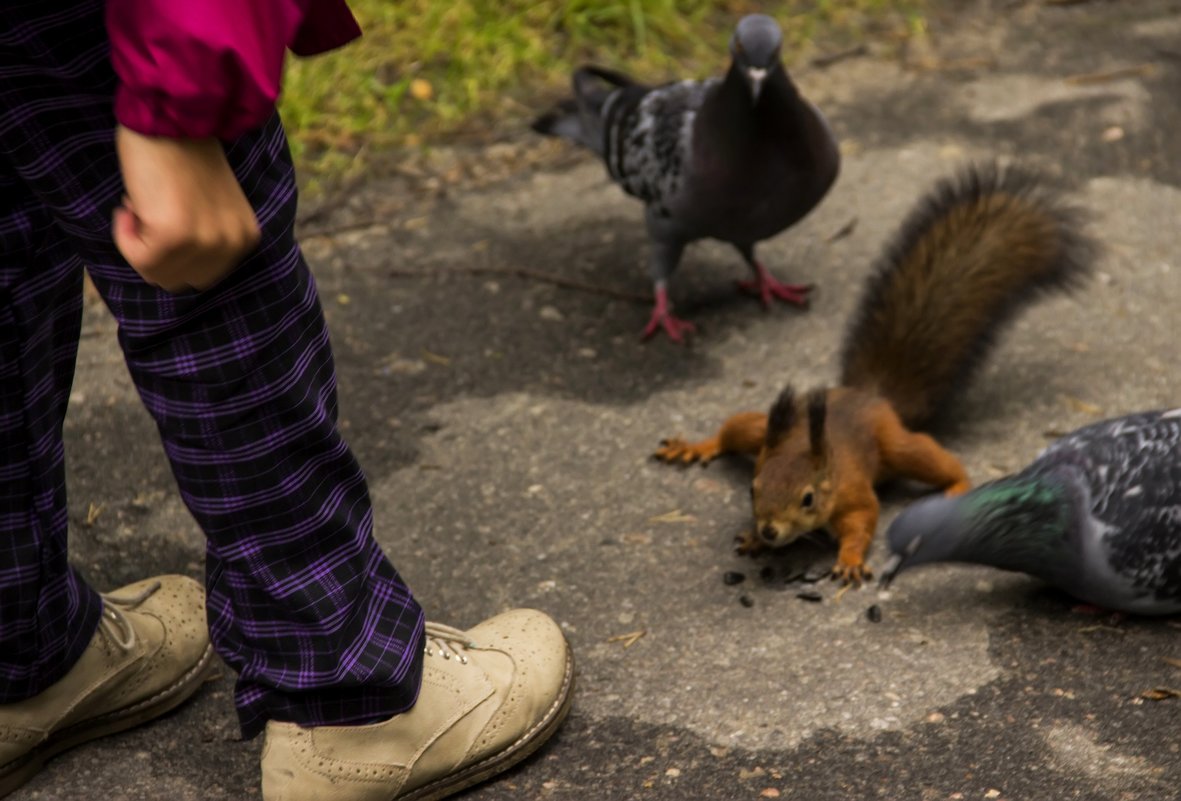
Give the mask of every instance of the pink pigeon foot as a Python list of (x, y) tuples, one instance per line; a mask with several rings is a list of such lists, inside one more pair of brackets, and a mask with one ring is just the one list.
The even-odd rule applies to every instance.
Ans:
[(757, 273), (756, 279), (737, 282), (739, 289), (750, 294), (758, 296), (766, 309), (771, 307), (773, 298), (800, 306), (806, 307), (809, 302), (808, 294), (813, 287), (808, 284), (787, 284), (779, 282), (760, 262), (753, 263)]
[(692, 323), (673, 316), (667, 297), (667, 290), (663, 287), (658, 287), (655, 291), (656, 298), (651, 317), (642, 334), (641, 339), (645, 341), (649, 339), (659, 330), (663, 330), (673, 342), (684, 345), (684, 336), (697, 330)]

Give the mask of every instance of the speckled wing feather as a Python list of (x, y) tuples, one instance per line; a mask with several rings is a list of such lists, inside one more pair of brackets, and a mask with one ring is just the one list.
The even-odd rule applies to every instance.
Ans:
[(1181, 600), (1181, 409), (1137, 414), (1084, 427), (1048, 446), (1030, 468), (1038, 471), (1064, 464), (1077, 466), (1088, 481), (1092, 515), (1106, 527), (1101, 540), (1111, 568), (1136, 588), (1154, 594), (1158, 601)]
[(604, 106), (605, 161), (610, 175), (626, 192), (647, 202), (653, 213), (663, 217), (669, 216), (669, 205), (681, 187), (691, 152), (693, 121), (707, 93), (718, 80), (677, 82), (650, 89), (631, 87), (616, 91)]

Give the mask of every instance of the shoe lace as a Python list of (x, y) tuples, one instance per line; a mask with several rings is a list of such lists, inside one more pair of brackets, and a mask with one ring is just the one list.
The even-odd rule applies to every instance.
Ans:
[(137, 641), (137, 636), (134, 628), (123, 613), (128, 610), (133, 610), (161, 588), (161, 584), (158, 580), (147, 585), (140, 591), (131, 595), (101, 594), (104, 604), (99, 626), (111, 642), (126, 653), (133, 650)]
[(466, 664), (469, 660), (465, 653), (466, 649), (476, 647), (475, 643), (471, 641), (467, 633), (444, 624), (436, 623), (427, 621), (424, 626), (425, 642), (424, 651), (427, 656), (441, 656), (445, 659), (450, 659), (454, 657), (462, 664)]

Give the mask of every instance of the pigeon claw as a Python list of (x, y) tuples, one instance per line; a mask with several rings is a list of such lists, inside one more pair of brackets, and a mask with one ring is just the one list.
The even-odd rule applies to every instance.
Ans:
[(773, 300), (779, 300), (803, 307), (808, 307), (809, 303), (808, 293), (814, 288), (812, 284), (788, 284), (780, 282), (763, 266), (761, 262), (756, 261), (752, 264), (757, 275), (754, 279), (737, 282), (738, 288), (742, 291), (759, 297), (764, 307), (769, 309), (773, 304)]
[(685, 344), (685, 335), (693, 333), (697, 330), (693, 323), (677, 318), (669, 312), (659, 309), (654, 310), (652, 317), (642, 332), (641, 340), (646, 341), (655, 335), (659, 330), (663, 330), (671, 341), (680, 344)]

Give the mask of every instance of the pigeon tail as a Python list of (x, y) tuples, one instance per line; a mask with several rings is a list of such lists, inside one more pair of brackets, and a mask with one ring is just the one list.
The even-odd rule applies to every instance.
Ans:
[(576, 70), (572, 77), (573, 96), (559, 101), (552, 109), (532, 122), (531, 128), (538, 133), (568, 139), (589, 149), (601, 156), (604, 154), (604, 110), (611, 96), (620, 89), (639, 86), (630, 77), (618, 72), (593, 65), (586, 65)]

